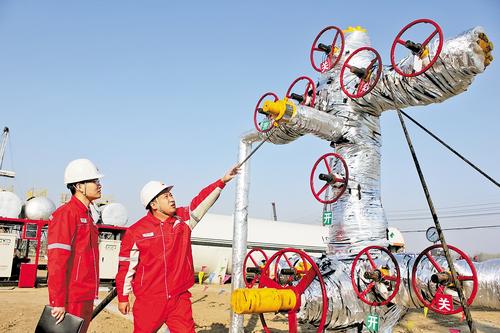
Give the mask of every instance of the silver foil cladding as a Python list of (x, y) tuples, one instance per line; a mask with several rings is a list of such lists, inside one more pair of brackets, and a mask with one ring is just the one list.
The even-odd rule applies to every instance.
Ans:
[[(400, 270), (401, 283), (397, 293), (389, 305), (377, 307), (367, 305), (358, 298), (353, 289), (351, 279), (351, 269), (352, 261), (330, 255), (316, 260), (321, 270), (325, 283), (329, 304), (326, 323), (328, 329), (341, 330), (358, 325), (364, 321), (368, 313), (377, 313), (380, 317), (380, 332), (391, 332), (392, 328), (406, 312), (408, 308), (420, 308), (424, 306), (417, 297), (412, 287), (412, 271), (417, 255), (413, 254), (394, 254)], [(479, 281), (477, 294), (473, 303), (472, 307), (488, 307), (494, 309), (500, 309), (500, 258), (479, 263), (474, 263)], [(323, 302), (320, 284), (316, 279), (306, 290), (302, 296), (301, 307), (298, 317), (300, 321), (318, 325), (321, 317), (321, 307)], [(421, 293), (430, 301), (436, 290), (436, 285), (431, 282), (431, 276), (437, 271), (425, 257), (420, 262), (416, 274), (416, 281)], [(382, 301), (391, 294), (381, 282), (374, 289), (375, 293), (369, 293), (366, 297), (371, 301)], [(459, 275), (470, 275), (471, 271), (465, 260), (455, 260), (454, 264)], [(387, 256), (374, 259), (377, 267), (392, 265)], [(446, 260), (443, 256), (435, 255), (436, 261), (444, 268), (448, 267)], [(471, 282), (466, 281), (463, 286), (466, 297), (470, 295), (472, 288)], [(454, 300), (458, 302), (458, 295), (454, 292), (447, 291), (453, 296)], [(361, 282), (361, 289), (365, 288), (369, 281), (365, 281), (365, 285)], [(363, 276), (364, 271), (360, 270), (359, 276)]]
[[(232, 275), (231, 290), (234, 291), (235, 289), (244, 288), (245, 286), (243, 279), (243, 263), (247, 250), (248, 216), (248, 198), (250, 183), (250, 163), (246, 163), (242, 165), (236, 185), (236, 193), (234, 214), (233, 235), (232, 260)], [(239, 147), (238, 161), (243, 161), (251, 151), (252, 143), (259, 140), (259, 136), (255, 133), (250, 133), (242, 136)], [(235, 313), (231, 311), (231, 319), (230, 332), (235, 333), (243, 332), (243, 316)]]

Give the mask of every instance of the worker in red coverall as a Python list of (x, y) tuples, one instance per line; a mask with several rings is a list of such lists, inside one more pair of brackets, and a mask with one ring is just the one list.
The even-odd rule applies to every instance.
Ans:
[(184, 333), (195, 332), (190, 298), (192, 294), (187, 290), (194, 285), (194, 274), (191, 244), (191, 232), (210, 207), (215, 203), (226, 183), (235, 177), (240, 169), (233, 167), (221, 178), (203, 189), (191, 202), (190, 206), (177, 208), (171, 191), (172, 187), (158, 181), (148, 182), (141, 191), (141, 202), (148, 212), (144, 217), (128, 228), (122, 241), (119, 257), (119, 267), (116, 279), (116, 285), (120, 312), (125, 315), (130, 311), (129, 294), (132, 290), (136, 298), (133, 306), (134, 332), (156, 332), (164, 322), (172, 333)]
[(56, 319), (58, 323), (63, 320), (66, 311), (85, 320), (80, 333), (85, 333), (90, 323), (93, 306), (93, 300), (97, 297), (99, 282), (99, 274), (98, 231), (89, 209), (91, 202), (101, 197), (101, 186), (99, 180), (103, 176), (92, 162), (86, 159), (77, 159), (69, 163), (65, 170), (64, 181), (72, 195), (70, 201), (58, 208), (51, 216), (48, 228), (48, 281), (49, 301), (52, 308), (52, 314)]

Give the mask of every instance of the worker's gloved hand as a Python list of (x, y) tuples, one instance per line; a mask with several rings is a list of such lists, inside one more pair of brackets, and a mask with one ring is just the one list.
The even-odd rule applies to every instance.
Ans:
[(231, 180), (237, 175), (240, 170), (240, 168), (236, 166), (232, 167), (221, 179), (224, 183), (227, 183)]
[(119, 302), (118, 304), (118, 308), (120, 312), (124, 315), (127, 315), (129, 313), (130, 309), (130, 305), (128, 301), (124, 302)]
[(58, 324), (64, 319), (65, 313), (65, 307), (53, 307), (51, 311), (51, 315), (57, 320), (56, 324)]

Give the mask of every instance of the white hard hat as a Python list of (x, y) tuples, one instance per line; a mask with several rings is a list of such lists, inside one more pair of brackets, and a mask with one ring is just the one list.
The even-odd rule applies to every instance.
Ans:
[(389, 245), (393, 246), (397, 246), (402, 247), (400, 246), (405, 246), (405, 243), (404, 238), (402, 234), (397, 228), (393, 227), (389, 227), (388, 230), (388, 237)]
[(67, 166), (65, 170), (64, 177), (64, 184), (70, 184), (75, 183), (87, 180), (98, 179), (103, 177), (104, 175), (100, 173), (98, 169), (90, 160), (86, 159), (77, 159), (70, 162)]
[(141, 202), (145, 208), (147, 208), (150, 202), (159, 194), (165, 190), (169, 191), (173, 186), (168, 186), (163, 183), (159, 181), (150, 181), (143, 187), (140, 193)]

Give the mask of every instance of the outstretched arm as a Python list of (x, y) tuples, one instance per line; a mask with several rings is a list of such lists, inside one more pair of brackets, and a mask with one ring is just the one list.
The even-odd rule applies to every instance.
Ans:
[(234, 166), (226, 172), (223, 177), (201, 190), (199, 194), (195, 197), (192, 200), (189, 207), (181, 207), (177, 209), (177, 215), (185, 220), (189, 225), (192, 230), (202, 218), (213, 205), (219, 197), (222, 190), (228, 182), (232, 180), (238, 173), (240, 169), (238, 167)]
[[(415, 77), (404, 77), (389, 67), (384, 70), (379, 81), (374, 89), (364, 97), (351, 101), (352, 108), (357, 111), (362, 111), (378, 114), (386, 110), (411, 106), (426, 105), (433, 103), (438, 103), (466, 91), (476, 75), (483, 72), (492, 60), (491, 52), (493, 46), (481, 27), (476, 27), (444, 43), (443, 48), (436, 63), (424, 73)], [(406, 58), (399, 62), (407, 64), (414, 60)], [(430, 52), (430, 57), (434, 57), (435, 47)]]

